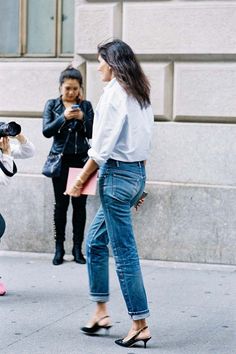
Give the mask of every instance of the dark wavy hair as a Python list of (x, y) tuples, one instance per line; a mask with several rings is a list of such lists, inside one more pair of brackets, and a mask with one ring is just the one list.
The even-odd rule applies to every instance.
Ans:
[(150, 84), (139, 63), (135, 55), (130, 46), (121, 40), (115, 39), (114, 41), (99, 44), (97, 49), (99, 54), (106, 62), (111, 68), (114, 73), (114, 75), (117, 80), (127, 93), (127, 94), (132, 96), (136, 98), (141, 108), (146, 107), (150, 104)]
[(59, 79), (60, 87), (63, 84), (66, 79), (74, 79), (78, 81), (81, 87), (82, 87), (83, 83), (83, 79), (81, 74), (79, 70), (74, 68), (72, 65), (69, 65), (66, 69), (61, 72)]

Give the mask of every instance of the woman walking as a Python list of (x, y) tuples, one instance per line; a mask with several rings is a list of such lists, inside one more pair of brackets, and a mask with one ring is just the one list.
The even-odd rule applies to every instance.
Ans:
[(84, 333), (89, 334), (95, 333), (102, 328), (107, 329), (111, 327), (111, 322), (108, 314), (107, 303), (109, 299), (108, 264), (108, 243), (110, 242), (112, 248), (121, 289), (132, 323), (127, 335), (123, 338), (115, 341), (119, 346), (128, 347), (141, 340), (146, 348), (147, 341), (151, 338), (146, 319), (149, 315), (149, 311), (131, 219), (131, 208), (140, 200), (145, 184), (145, 162), (149, 155), (151, 136), (153, 125), (153, 115), (150, 103), (150, 88), (149, 83), (138, 62), (131, 48), (121, 40), (115, 40), (98, 47), (98, 71), (100, 72), (102, 81), (108, 82), (97, 106), (94, 123), (92, 146), (88, 152), (89, 158), (75, 184), (68, 193), (73, 196), (79, 196), (85, 182), (96, 169), (100, 168), (99, 179), (99, 188), (101, 205), (89, 229), (87, 240), (87, 258), (91, 301), (96, 301), (96, 308), (87, 325), (81, 328)]

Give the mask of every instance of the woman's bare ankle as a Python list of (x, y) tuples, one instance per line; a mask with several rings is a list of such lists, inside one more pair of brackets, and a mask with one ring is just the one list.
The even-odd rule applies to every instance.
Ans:
[(150, 331), (148, 327), (147, 323), (145, 319), (141, 320), (133, 320), (131, 328), (129, 332), (129, 333), (136, 332), (142, 330), (142, 333), (141, 331), (140, 336), (144, 336), (145, 337), (149, 335), (150, 337)]
[(91, 317), (89, 322), (90, 324), (93, 323), (93, 324), (97, 322), (101, 325), (107, 324), (110, 320), (109, 318), (108, 311), (106, 303), (97, 303), (97, 305), (94, 313)]
[(132, 330), (137, 331), (143, 328), (147, 327), (147, 323), (145, 319), (141, 320), (133, 320), (131, 328)]
[(95, 311), (95, 316), (99, 319), (103, 317), (108, 316), (108, 312), (107, 308), (106, 303), (98, 303)]

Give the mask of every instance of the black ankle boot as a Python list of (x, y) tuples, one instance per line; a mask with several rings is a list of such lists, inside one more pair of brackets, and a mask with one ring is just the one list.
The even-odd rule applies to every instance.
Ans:
[(86, 264), (86, 261), (81, 251), (81, 248), (76, 246), (77, 245), (73, 246), (72, 253), (72, 254), (74, 257), (74, 261), (77, 263), (82, 264)]
[(65, 252), (64, 248), (63, 243), (56, 243), (56, 249), (54, 257), (52, 262), (54, 266), (55, 265), (59, 265), (63, 263), (63, 259)]

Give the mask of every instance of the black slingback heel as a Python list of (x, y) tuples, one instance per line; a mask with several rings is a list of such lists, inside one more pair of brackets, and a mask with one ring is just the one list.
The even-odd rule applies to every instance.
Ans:
[(86, 334), (94, 334), (100, 330), (103, 329), (108, 330), (113, 326), (109, 324), (105, 325), (100, 325), (99, 322), (101, 322), (103, 319), (111, 317), (107, 315), (108, 316), (105, 316), (101, 318), (96, 322), (94, 324), (92, 327), (87, 327), (85, 326), (81, 328), (81, 331)]
[(149, 327), (147, 326), (144, 327), (137, 331), (135, 335), (125, 342), (124, 339), (119, 339), (115, 341), (116, 344), (121, 346), (124, 347), (130, 347), (134, 345), (134, 344), (138, 342), (143, 341), (144, 345), (144, 349), (145, 347), (146, 349), (147, 343), (151, 338), (151, 336), (146, 338), (140, 339), (137, 338), (139, 334), (143, 331)]

